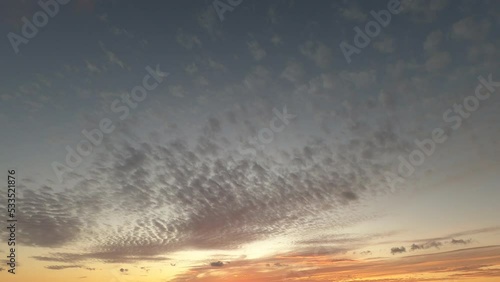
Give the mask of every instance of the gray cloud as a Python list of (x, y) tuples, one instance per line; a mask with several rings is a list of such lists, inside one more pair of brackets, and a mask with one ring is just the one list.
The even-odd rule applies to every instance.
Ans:
[(442, 246), (444, 244), (438, 241), (430, 241), (423, 244), (412, 244), (410, 248), (412, 251), (417, 250), (427, 249), (432, 248), (438, 248)]
[[(328, 135), (302, 138), (279, 150), (272, 149), (272, 145), (262, 148), (256, 147), (257, 155), (250, 157), (239, 153), (238, 144), (256, 134), (264, 126), (269, 126), (274, 105), (264, 99), (257, 99), (251, 103), (238, 105), (208, 116), (194, 131), (172, 123), (142, 136), (133, 129), (141, 126), (141, 119), (131, 119), (118, 124), (114, 135), (104, 140), (103, 146), (97, 150), (90, 166), (69, 174), (62, 189), (49, 184), (33, 184), (22, 193), (30, 207), (20, 212), (21, 219), (34, 223), (21, 229), (23, 243), (29, 245), (58, 247), (79, 241), (90, 246), (84, 254), (60, 254), (36, 258), (41, 260), (67, 262), (94, 259), (110, 262), (131, 262), (141, 260), (167, 260), (163, 254), (187, 249), (233, 249), (245, 244), (299, 229), (306, 223), (311, 226), (340, 226), (366, 220), (352, 212), (339, 214), (375, 196), (391, 192), (383, 172), (390, 169), (397, 154), (407, 151), (409, 142), (398, 133), (393, 121), (386, 119), (376, 124), (371, 124), (357, 113), (361, 110), (385, 112), (381, 107), (366, 108), (364, 103), (345, 103), (334, 110), (335, 114), (321, 114), (321, 122), (329, 127), (333, 123), (346, 132), (346, 141), (331, 141)], [(371, 71), (356, 73), (344, 73), (331, 85), (322, 83), (323, 90), (330, 90), (342, 82), (347, 89), (363, 88), (376, 82)], [(282, 132), (284, 139), (293, 139), (300, 131), (292, 126), (301, 126), (299, 120)], [(153, 109), (151, 118), (155, 122), (167, 119), (163, 112)], [(256, 75), (251, 85), (265, 85), (270, 78)], [(325, 113), (321, 103), (314, 103), (310, 111)]]
[(395, 255), (394, 254), (402, 253), (406, 252), (406, 248), (404, 247), (395, 247), (391, 248), (391, 254)]
[(465, 240), (463, 239), (452, 239), (451, 242), (451, 244), (460, 244), (464, 245), (469, 244), (473, 241), (470, 239)]
[(314, 62), (318, 66), (322, 68), (326, 68), (331, 65), (333, 59), (333, 55), (331, 50), (328, 46), (321, 42), (307, 41), (299, 47), (299, 51), (305, 56)]
[(54, 270), (62, 270), (72, 268), (82, 268), (82, 266), (78, 265), (54, 265), (52, 266), (46, 266), (47, 269)]
[(221, 267), (225, 264), (223, 262), (219, 261), (215, 262), (211, 262), (210, 265), (214, 267)]

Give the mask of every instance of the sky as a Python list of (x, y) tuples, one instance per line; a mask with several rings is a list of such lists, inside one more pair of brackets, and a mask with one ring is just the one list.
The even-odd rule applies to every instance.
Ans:
[(371, 1), (227, 0), (159, 1), (104, 0), (5, 0), (0, 3), (0, 130), (0, 178), (1, 184), (0, 281), (51, 282), (311, 281), (376, 282), (415, 281), (500, 281), (500, 144), (500, 70), (500, 2), (484, 0), (377, 0)]

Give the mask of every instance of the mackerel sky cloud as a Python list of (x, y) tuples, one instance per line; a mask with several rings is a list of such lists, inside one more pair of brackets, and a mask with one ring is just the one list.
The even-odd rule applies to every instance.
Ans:
[[(0, 229), (0, 279), (11, 281), (454, 281), (497, 281), (500, 276), (499, 234), (500, 107), (499, 34), (500, 3), (493, 1), (447, 0), (306, 1), (294, 0), (258, 1), (133, 1), (76, 0), (8, 1), (0, 3), (0, 32), (5, 35), (0, 46), (2, 57), (0, 92), (0, 178), (5, 188), (0, 194), (0, 203), (8, 208), (7, 172), (16, 170), (16, 274), (8, 273), (9, 229)], [(5, 226), (9, 215), (2, 211), (0, 219)], [(49, 16), (46, 25), (40, 22), (43, 12)], [(25, 34), (33, 26), (37, 34)]]

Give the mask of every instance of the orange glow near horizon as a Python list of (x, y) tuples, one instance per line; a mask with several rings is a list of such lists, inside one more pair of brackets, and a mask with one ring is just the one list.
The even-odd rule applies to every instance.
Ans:
[(226, 281), (330, 281), (361, 281), (370, 282), (377, 281), (381, 282), (388, 281), (455, 281), (459, 279), (463, 281), (497, 281), (500, 274), (500, 245), (481, 248), (473, 248), (456, 251), (446, 252), (424, 255), (409, 256), (398, 258), (384, 258), (357, 260), (353, 259), (336, 259), (329, 256), (283, 256), (259, 260), (234, 262), (217, 269), (210, 267), (201, 267), (190, 271), (174, 281), (201, 281), (205, 282)]
[[(421, 255), (413, 255), (398, 257), (351, 259), (326, 255), (309, 255), (288, 253), (283, 255), (258, 259), (239, 260), (228, 262), (224, 262), (224, 266), (212, 266), (208, 265), (200, 266), (173, 266), (169, 263), (159, 264), (149, 267), (141, 267), (137, 265), (128, 265), (96, 263), (89, 267), (84, 267), (78, 264), (71, 265), (65, 264), (69, 268), (50, 269), (47, 262), (30, 262), (29, 272), (24, 268), (14, 276), (4, 269), (0, 274), (1, 281), (38, 282), (66, 282), (79, 281), (112, 282), (191, 281), (211, 282), (220, 281), (248, 282), (307, 281), (356, 281), (373, 282), (410, 281), (497, 281), (500, 276), (500, 246), (487, 246)], [(121, 272), (119, 268), (126, 268), (127, 272)]]

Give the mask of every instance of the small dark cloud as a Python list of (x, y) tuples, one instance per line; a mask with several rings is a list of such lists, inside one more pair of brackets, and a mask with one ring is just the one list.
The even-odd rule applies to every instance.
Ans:
[(223, 262), (219, 261), (215, 262), (211, 262), (210, 265), (214, 267), (221, 267), (225, 264)]
[(83, 266), (77, 265), (54, 265), (52, 266), (46, 266), (47, 269), (56, 270), (60, 270), (72, 268), (80, 268)]
[(344, 191), (346, 192), (342, 192), (342, 194), (341, 194), (344, 199), (351, 200), (357, 200), (358, 198), (358, 197), (354, 192), (350, 191)]
[(452, 239), (451, 244), (461, 244), (465, 245), (471, 243), (471, 239), (466, 240), (460, 239)]
[(418, 244), (413, 244), (411, 245), (411, 249), (412, 251), (417, 250), (419, 250), (424, 248), (424, 245), (422, 244), (416, 245)]
[(67, 263), (74, 263), (86, 260), (96, 259), (101, 260), (112, 263), (133, 263), (137, 261), (163, 261), (170, 260), (169, 258), (154, 256), (155, 250), (147, 250), (143, 247), (143, 252), (149, 251), (153, 253), (153, 255), (134, 256), (123, 252), (123, 250), (114, 250), (107, 252), (98, 252), (82, 254), (62, 253), (54, 253), (51, 257), (45, 256), (33, 256), (32, 258), (42, 261), (56, 262)]
[(33, 258), (40, 261), (44, 261), (59, 262), (66, 262), (66, 259), (62, 258), (49, 257), (43, 256), (35, 256), (31, 257)]
[(314, 256), (312, 257), (319, 256), (328, 256), (336, 254), (341, 254), (346, 252), (347, 250), (346, 249), (329, 246), (318, 246), (314, 248), (306, 248), (301, 251), (297, 251), (296, 255), (309, 256)]
[(334, 262), (348, 262), (353, 261), (355, 260), (349, 259), (333, 259), (329, 261)]
[(125, 273), (123, 272), (128, 272), (128, 269), (120, 268), (120, 272)]
[(431, 241), (433, 242), (429, 242), (425, 244), (425, 247), (428, 248), (435, 247), (433, 248), (438, 248), (443, 245), (441, 244), (443, 243), (436, 241)]
[(404, 247), (395, 247), (391, 248), (391, 254), (393, 254), (393, 255), (398, 253), (402, 253), (406, 252), (406, 248)]
[(369, 250), (365, 251), (360, 252), (361, 255), (370, 255), (373, 253)]
[(410, 246), (411, 251), (427, 249), (432, 248), (438, 248), (438, 249), (444, 244), (438, 241), (430, 241), (423, 244), (415, 244), (415, 243)]

